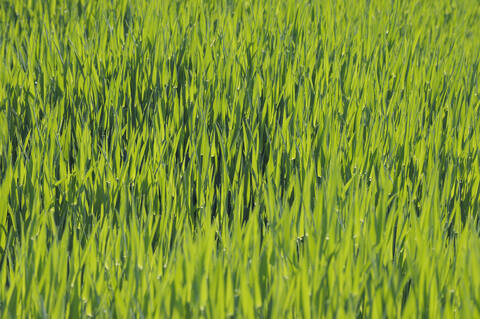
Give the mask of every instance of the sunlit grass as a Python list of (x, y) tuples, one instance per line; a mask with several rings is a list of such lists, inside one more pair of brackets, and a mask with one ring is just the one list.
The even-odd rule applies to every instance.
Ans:
[(26, 1), (0, 1), (0, 317), (73, 317), (234, 317), (241, 318), (398, 317), (465, 318), (480, 317), (480, 239), (479, 235), (480, 133), (480, 3), (472, 0), (436, 1), (148, 1), (144, 0), (94, 1), (73, 0)]

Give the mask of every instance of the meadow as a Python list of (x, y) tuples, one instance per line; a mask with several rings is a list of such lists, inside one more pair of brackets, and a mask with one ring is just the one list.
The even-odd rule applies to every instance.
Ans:
[(47, 0), (0, 0), (0, 318), (398, 318), (480, 318), (480, 69), (480, 2), (476, 0), (299, 0), (156, 0)]

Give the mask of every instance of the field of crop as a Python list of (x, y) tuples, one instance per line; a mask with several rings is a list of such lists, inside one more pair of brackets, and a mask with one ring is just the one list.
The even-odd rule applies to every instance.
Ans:
[(361, 0), (196, 1), (100, 0), (0, 0), (0, 317), (191, 318), (285, 318), (364, 318), (393, 317), (480, 318), (480, 2), (476, 0)]

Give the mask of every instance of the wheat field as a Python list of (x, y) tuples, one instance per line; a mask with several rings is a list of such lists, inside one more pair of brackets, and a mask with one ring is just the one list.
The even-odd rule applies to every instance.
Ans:
[(0, 0), (0, 318), (480, 318), (480, 87), (480, 2), (476, 0), (298, 0), (184, 0), (46, 0)]

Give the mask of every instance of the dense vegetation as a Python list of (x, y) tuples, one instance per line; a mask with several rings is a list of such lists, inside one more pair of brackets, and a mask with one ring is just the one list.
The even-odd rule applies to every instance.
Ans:
[(480, 95), (479, 82), (480, 42), (480, 4), (478, 0), (395, 1), (291, 0), (273, 1), (23, 0), (1, 0), (0, 9), (0, 317), (227, 317), (419, 317), (480, 317), (480, 153)]

